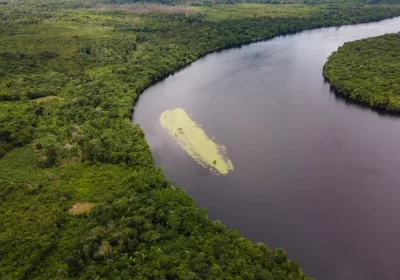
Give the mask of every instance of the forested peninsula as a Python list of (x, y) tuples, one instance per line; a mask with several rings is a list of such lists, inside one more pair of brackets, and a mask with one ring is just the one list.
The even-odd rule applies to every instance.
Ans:
[(156, 168), (141, 127), (129, 124), (134, 101), (148, 86), (212, 51), (310, 28), (375, 21), (400, 15), (400, 6), (389, 2), (346, 2), (326, 3), (314, 1), (309, 5), (304, 2), (271, 5), (263, 4), (215, 5), (212, 1), (180, 2), (167, 1), (168, 6), (156, 4), (137, 4), (127, 1), (109, 2), (98, 0), (76, 1), (72, 0), (56, 1), (5, 0), (0, 3), (0, 279), (294, 279), (307, 279), (295, 261), (290, 261), (283, 249), (271, 249), (262, 244), (253, 244), (235, 231), (227, 229), (221, 222), (209, 220), (205, 210), (197, 208), (193, 200), (180, 188), (172, 185), (160, 169)]
[(323, 69), (323, 74), (330, 84), (337, 92), (355, 100), (365, 103), (372, 107), (384, 109), (395, 112), (400, 112), (400, 33), (395, 33), (372, 38), (364, 39), (346, 43), (330, 56)]

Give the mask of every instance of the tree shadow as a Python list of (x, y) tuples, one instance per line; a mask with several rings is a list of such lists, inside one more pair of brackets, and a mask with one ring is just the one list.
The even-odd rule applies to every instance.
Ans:
[(349, 106), (356, 107), (363, 111), (371, 111), (377, 114), (382, 117), (393, 119), (399, 119), (400, 117), (400, 112), (396, 112), (390, 111), (386, 109), (374, 107), (372, 107), (366, 103), (356, 100), (352, 99), (347, 96), (340, 93), (332, 87), (326, 78), (324, 78), (324, 85), (328, 85), (330, 90), (330, 94), (334, 95), (335, 99), (336, 102), (345, 104), (348, 108)]

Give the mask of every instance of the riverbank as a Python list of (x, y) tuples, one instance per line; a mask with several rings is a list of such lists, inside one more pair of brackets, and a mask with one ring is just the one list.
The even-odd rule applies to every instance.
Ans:
[(346, 43), (329, 57), (323, 69), (323, 75), (335, 90), (339, 93), (351, 99), (368, 105), (373, 108), (384, 109), (394, 113), (400, 113), (400, 100), (398, 97), (400, 92), (400, 88), (398, 84), (398, 78), (397, 70), (399, 66), (398, 59), (398, 45), (400, 42), (400, 33), (384, 35), (374, 38), (370, 38)]
[[(205, 211), (197, 209), (193, 200), (180, 189), (174, 189), (160, 170), (155, 168), (153, 159), (141, 129), (128, 123), (133, 102), (146, 87), (209, 52), (222, 48), (309, 28), (369, 21), (392, 17), (400, 14), (398, 6), (370, 6), (355, 9), (341, 8), (329, 13), (314, 7), (300, 17), (296, 16), (297, 5), (284, 5), (290, 13), (275, 13), (274, 17), (216, 18), (202, 14), (189, 15), (160, 13), (140, 15), (116, 11), (71, 10), (43, 11), (38, 8), (31, 13), (25, 14), (22, 9), (2, 10), (1, 19), (6, 21), (1, 30), (1, 111), (2, 134), (0, 169), (2, 200), (0, 218), (3, 227), (0, 250), (2, 256), (0, 275), (17, 278), (86, 277), (112, 277), (116, 275), (136, 275), (144, 277), (162, 277), (185, 278), (195, 275), (201, 278), (250, 275), (263, 278), (284, 275), (299, 279), (305, 278), (295, 262), (289, 261), (283, 250), (271, 250), (262, 245), (255, 245), (217, 222), (208, 220)], [(77, 202), (84, 203), (99, 203), (89, 214), (69, 215), (67, 211)], [(7, 182), (28, 182), (33, 188), (25, 188)], [(28, 102), (52, 95), (44, 102)], [(270, 6), (259, 6), (268, 9), (275, 9)]]
[[(400, 181), (393, 162), (397, 162), (396, 144), (400, 139), (396, 129), (398, 118), (380, 115), (370, 109), (351, 104), (333, 94), (321, 75), (321, 70), (328, 56), (345, 42), (398, 31), (400, 18), (349, 26), (315, 29), (288, 36), (281, 36), (268, 41), (208, 55), (177, 74), (151, 87), (143, 93), (135, 107), (134, 120), (144, 132), (157, 166), (162, 166), (167, 177), (172, 179), (174, 185), (182, 186), (200, 208), (205, 207), (211, 219), (220, 219), (227, 227), (236, 229), (252, 241), (260, 241), (272, 248), (282, 247), (298, 262), (305, 273), (318, 279), (332, 280), (346, 278), (372, 280), (376, 278), (389, 279), (381, 271), (376, 247), (381, 245), (389, 261), (388, 266), (394, 275), (399, 271), (394, 263), (396, 249), (390, 246), (394, 241), (390, 232), (398, 232), (398, 227), (376, 217), (390, 216), (390, 209), (397, 208), (398, 199), (388, 199), (400, 193), (392, 182)], [(215, 141), (225, 146), (235, 169), (226, 176), (214, 176), (186, 155), (158, 123), (160, 115), (167, 109), (182, 107)], [(366, 268), (356, 264), (354, 254), (342, 252), (356, 252), (359, 246), (371, 248), (360, 252), (360, 257), (377, 264)], [(371, 204), (377, 205), (375, 219), (357, 210)], [(371, 225), (379, 225), (392, 230), (383, 232)], [(325, 236), (326, 229), (339, 234)], [(376, 243), (376, 236), (385, 242)], [(369, 233), (360, 233), (361, 227)], [(306, 247), (309, 254), (303, 254)], [(336, 208), (339, 200), (341, 207)]]

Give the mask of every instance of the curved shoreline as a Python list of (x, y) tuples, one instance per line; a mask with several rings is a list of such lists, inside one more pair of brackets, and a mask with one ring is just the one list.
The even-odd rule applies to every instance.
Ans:
[(137, 96), (133, 101), (133, 105), (131, 109), (129, 120), (130, 123), (134, 123), (133, 115), (135, 110), (135, 106), (138, 101), (140, 97), (147, 89), (156, 84), (162, 81), (184, 69), (200, 59), (210, 54), (215, 53), (221, 52), (227, 50), (238, 48), (239, 49), (244, 46), (268, 41), (278, 37), (283, 36), (293, 35), (304, 31), (318, 29), (347, 26), (362, 24), (366, 24), (376, 22), (393, 19), (399, 17), (400, 17), (400, 13), (399, 15), (391, 17), (363, 21), (359, 23), (342, 24), (326, 25), (318, 26), (307, 28), (302, 29), (300, 28), (294, 31), (290, 32), (279, 33), (274, 35), (268, 36), (261, 39), (246, 41), (239, 43), (225, 46), (210, 50), (187, 63), (185, 65), (176, 67), (174, 70), (161, 76), (148, 84), (145, 88), (141, 90)]
[(185, 69), (193, 63), (206, 56), (213, 53), (217, 53), (226, 50), (238, 48), (239, 49), (244, 46), (268, 41), (278, 37), (283, 36), (293, 35), (302, 32), (310, 30), (337, 27), (365, 24), (383, 21), (392, 19), (400, 17), (400, 13), (399, 15), (391, 17), (368, 20), (358, 23), (345, 24), (341, 25), (339, 24), (318, 26), (307, 28), (302, 29), (300, 28), (292, 32), (280, 33), (273, 35), (265, 37), (261, 39), (246, 41), (240, 43), (229, 45), (211, 50), (199, 56), (195, 59), (182, 66), (178, 66), (172, 71), (161, 76), (148, 84), (145, 88), (141, 90), (137, 96), (133, 101), (133, 105), (131, 109), (129, 120), (133, 125), (134, 121), (133, 115), (135, 106), (138, 101), (140, 97), (147, 89), (156, 84), (174, 75), (180, 71)]
[(380, 115), (399, 118), (400, 116), (400, 112), (392, 111), (386, 109), (381, 107), (371, 107), (368, 103), (360, 101), (359, 100), (350, 98), (349, 96), (340, 92), (330, 83), (328, 78), (323, 75), (322, 75), (324, 79), (324, 82), (328, 84), (330, 88), (331, 93), (335, 95), (336, 96), (334, 97), (339, 99), (347, 104), (352, 104), (350, 105), (356, 106), (360, 108), (373, 111)]
[(396, 96), (396, 84), (397, 78), (395, 70), (396, 66), (396, 59), (392, 59), (393, 55), (396, 56), (396, 50), (393, 46), (400, 37), (398, 32), (394, 32), (379, 36), (350, 41), (340, 47), (328, 57), (323, 67), (322, 73), (324, 81), (328, 83), (335, 94), (366, 108), (369, 108), (383, 114), (396, 116), (400, 116), (399, 100)]
[[(234, 268), (240, 263), (244, 273), (256, 274), (251, 268), (268, 259), (273, 267), (264, 267), (261, 272), (301, 279), (305, 277), (296, 263), (289, 260), (283, 250), (275, 250), (256, 244), (208, 216), (183, 189), (175, 187), (153, 160), (157, 155), (152, 153), (140, 127), (129, 123), (128, 114), (135, 108), (139, 111), (140, 105), (133, 106), (134, 101), (145, 89), (208, 54), (248, 44), (310, 29), (353, 21), (364, 22), (400, 15), (400, 5), (392, 8), (365, 8), (336, 11), (332, 10), (309, 14), (307, 18), (299, 18), (295, 7), (290, 8), (293, 13), (286, 18), (258, 18), (239, 20), (226, 19), (217, 23), (203, 22), (199, 27), (181, 18), (175, 25), (174, 18), (156, 18), (154, 23), (157, 28), (148, 30), (147, 25), (153, 24), (150, 16), (136, 32), (130, 29), (132, 22), (120, 17), (106, 25), (110, 15), (91, 12), (50, 14), (52, 21), (45, 20), (29, 24), (33, 30), (43, 30), (43, 34), (28, 34), (27, 38), (36, 38), (29, 47), (34, 55), (23, 60), (18, 53), (25, 53), (25, 45), (19, 40), (22, 36), (3, 36), (15, 47), (16, 55), (7, 56), (6, 82), (15, 79), (7, 74), (20, 73), (25, 83), (15, 85), (22, 90), (19, 96), (24, 99), (2, 104), (13, 120), (6, 122), (8, 131), (16, 135), (16, 140), (32, 136), (21, 148), (14, 148), (1, 160), (2, 174), (14, 182), (29, 182), (38, 189), (18, 188), (8, 181), (3, 181), (4, 207), (11, 210), (0, 214), (0, 220), (5, 222), (6, 243), (13, 244), (18, 236), (20, 241), (15, 249), (5, 247), (5, 258), (0, 261), (0, 274), (11, 274), (29, 277), (51, 277), (60, 272), (83, 277), (95, 273), (106, 279), (125, 272), (124, 264), (132, 275), (155, 271), (148, 260), (136, 264), (123, 262), (119, 257), (137, 254), (149, 256), (153, 248), (165, 246), (163, 259), (168, 261), (161, 268), (160, 272), (176, 275), (176, 268), (183, 266), (192, 269), (191, 263), (205, 264), (204, 260), (186, 258), (174, 259), (175, 254), (186, 256), (185, 251), (211, 254), (214, 244), (218, 247), (211, 263), (225, 268), (225, 260)], [(47, 102), (25, 111), (29, 88), (43, 88), (51, 90), (57, 86), (64, 100), (60, 102)], [(73, 216), (65, 213), (77, 202), (99, 203), (88, 216), (84, 215)], [(93, 228), (106, 227), (110, 222), (118, 226), (111, 231), (102, 232), (91, 245), (89, 252), (83, 247), (90, 238)], [(46, 42), (51, 39), (61, 47), (57, 56), (41, 52), (41, 47), (54, 48)], [(15, 18), (12, 34), (25, 34), (26, 26)], [(38, 56), (37, 64), (43, 67), (33, 71), (19, 67), (31, 61)], [(113, 249), (113, 254), (99, 259), (98, 248)], [(137, 231), (128, 237), (135, 242), (129, 244), (124, 237), (131, 229)], [(43, 70), (44, 79), (27, 79)], [(114, 236), (123, 236), (123, 244), (116, 243)], [(12, 260), (17, 258), (27, 266), (20, 266)], [(271, 248), (278, 248), (285, 245), (271, 243)], [(23, 255), (26, 250), (31, 251), (34, 257)], [(12, 124), (16, 119), (24, 129)], [(49, 162), (45, 168), (39, 168), (44, 161)], [(154, 261), (161, 260), (160, 256), (154, 254)], [(73, 258), (71, 264), (66, 258), (72, 254)], [(50, 152), (57, 151), (56, 161)], [(192, 184), (180, 184), (189, 189)], [(286, 40), (287, 36), (273, 40)], [(17, 146), (18, 142), (13, 140), (11, 144)], [(60, 27), (65, 28), (66, 32), (61, 32)], [(197, 241), (189, 242), (193, 236)], [(75, 61), (70, 65), (66, 61)]]
[[(143, 119), (140, 118), (141, 115), (143, 115), (143, 108), (148, 108), (148, 109), (150, 113), (146, 114), (146, 116), (150, 117), (157, 116), (159, 115), (159, 111), (155, 110), (156, 112), (155, 113), (151, 113), (152, 111), (150, 106), (149, 108), (149, 104), (151, 106), (151, 102), (149, 103), (149, 100), (156, 103), (153, 105), (158, 108), (156, 104), (157, 104), (157, 98), (158, 98), (156, 93), (160, 93), (159, 88), (160, 88), (166, 92), (172, 92), (171, 90), (172, 88), (167, 86), (170, 85), (179, 80), (184, 81), (186, 80), (186, 77), (189, 77), (188, 81), (191, 81), (191, 76), (185, 76), (185, 74), (183, 74), (183, 69), (181, 73), (182, 74), (177, 75), (174, 77), (172, 77), (166, 81), (162, 82), (159, 86), (156, 86), (148, 91), (147, 94), (149, 94), (154, 97), (149, 98), (148, 100), (145, 96), (143, 100), (144, 107), (139, 104), (138, 105), (137, 114), (132, 116), (134, 117), (134, 120), (136, 120), (138, 124), (142, 124)], [(219, 56), (224, 57), (223, 55), (215, 54), (208, 57), (211, 59), (207, 60), (207, 58), (203, 60), (197, 64), (192, 66), (188, 69), (184, 70), (192, 73), (196, 72), (197, 73), (198, 72), (193, 69), (198, 69), (200, 68), (195, 68), (200, 64), (202, 68), (209, 60), (213, 61), (218, 59)], [(321, 28), (307, 29), (296, 32), (293, 34), (301, 34), (301, 32), (305, 31), (303, 36), (308, 36), (308, 34), (312, 34), (312, 31), (306, 31), (309, 30), (326, 30), (323, 32), (328, 32), (332, 30), (334, 30), (330, 27), (323, 27), (325, 28)], [(176, 184), (185, 187), (185, 188), (190, 194), (191, 188), (190, 182), (189, 184), (184, 184), (181, 182)], [(152, 143), (151, 139), (152, 139), (153, 135), (155, 135), (159, 136), (159, 134), (153, 134), (153, 132), (158, 132), (158, 130), (150, 130), (149, 133), (150, 138), (148, 143)], [(158, 155), (157, 151), (160, 151), (160, 149), (165, 149), (165, 147), (159, 148), (161, 147), (156, 147), (156, 150), (152, 150), (156, 159)], [(281, 37), (278, 35), (270, 39), (274, 39), (278, 41), (282, 41), (286, 40), (285, 37)], [(245, 48), (242, 50), (234, 50), (230, 52), (230, 53), (234, 54), (242, 52), (246, 52)], [(199, 206), (202, 207), (208, 208), (207, 204), (205, 205), (204, 201), (204, 197), (202, 197), (203, 201), (202, 200), (203, 204)], [(143, 129), (147, 132), (146, 128), (147, 121), (143, 122)], [(369, 25), (368, 23), (366, 24), (360, 24), (359, 26), (373, 26), (373, 22)], [(262, 52), (262, 46), (265, 46), (261, 44), (260, 44), (257, 50)], [(174, 174), (166, 172), (165, 174), (169, 175), (173, 175), (169, 178), (175, 178)], [(175, 99), (180, 100), (182, 96), (181, 95), (177, 95)], [(174, 95), (168, 95), (168, 99), (172, 99)], [(161, 160), (157, 162), (160, 162), (161, 166), (164, 166), (164, 164)], [(160, 96), (161, 100), (160, 103), (162, 103), (164, 99)], [(264, 239), (265, 244), (269, 244), (269, 242), (265, 240)], [(268, 40), (266, 40), (261, 40), (258, 42), (264, 42)], [(186, 66), (190, 66), (191, 62), (189, 64), (182, 68), (185, 68)], [(318, 82), (320, 76), (317, 76), (317, 80)], [(196, 194), (192, 196), (197, 199)], [(187, 92), (191, 95), (193, 95), (193, 93)], [(210, 52), (211, 55), (215, 52)], [(328, 92), (327, 96), (331, 95)], [(164, 108), (169, 108), (168, 106), (162, 108)], [(211, 205), (210, 210), (212, 210), (212, 206)], [(239, 230), (241, 229), (234, 227), (233, 227)], [(323, 63), (324, 62), (321, 62), (321, 67)], [(320, 73), (321, 69), (317, 72)], [(180, 177), (176, 177), (177, 180)], [(172, 75), (176, 74), (174, 72)], [(170, 108), (174, 108), (175, 107), (170, 107)], [(359, 25), (355, 25), (353, 26), (357, 26)], [(165, 166), (167, 167), (167, 163)], [(257, 239), (253, 239), (251, 240), (255, 240)], [(291, 257), (295, 259), (297, 258)], [(331, 100), (334, 102), (336, 101)], [(176, 106), (175, 104), (172, 105)], [(283, 248), (285, 248), (284, 245)], [(383, 25), (385, 24), (384, 22)], [(225, 48), (228, 49), (230, 48)], [(229, 52), (224, 52), (227, 53)], [(316, 74), (319, 75), (321, 74)], [(211, 100), (213, 99), (208, 99)]]
[(371, 110), (375, 112), (380, 115), (385, 116), (395, 117), (399, 118), (400, 116), (400, 111), (393, 111), (386, 108), (385, 107), (371, 106), (366, 102), (360, 101), (361, 100), (351, 98), (349, 95), (342, 92), (337, 89), (329, 80), (325, 75), (323, 75), (324, 81), (325, 83), (329, 84), (331, 91), (335, 96), (336, 97), (342, 99), (345, 103), (360, 107), (361, 108)]

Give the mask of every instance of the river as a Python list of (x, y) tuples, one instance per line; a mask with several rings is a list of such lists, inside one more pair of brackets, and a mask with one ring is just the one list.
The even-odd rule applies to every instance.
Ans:
[[(254, 242), (262, 242), (271, 248), (284, 248), (290, 259), (296, 260), (307, 275), (322, 280), (389, 280), (400, 279), (400, 240), (400, 118), (384, 114), (348, 101), (332, 92), (322, 76), (322, 68), (328, 56), (345, 42), (400, 31), (400, 17), (375, 23), (310, 30), (208, 55), (186, 68), (149, 88), (143, 93), (135, 107), (133, 122), (140, 124), (144, 131), (157, 165), (163, 166), (165, 173), (175, 185), (181, 186), (193, 197), (200, 208), (207, 208), (210, 219), (219, 219), (228, 227), (239, 231)], [(225, 146), (235, 169), (226, 175), (215, 175), (190, 158), (159, 124), (159, 117), (164, 110), (182, 107), (216, 142)]]

